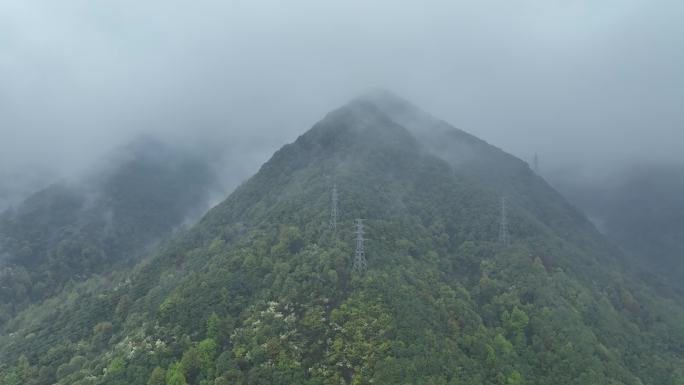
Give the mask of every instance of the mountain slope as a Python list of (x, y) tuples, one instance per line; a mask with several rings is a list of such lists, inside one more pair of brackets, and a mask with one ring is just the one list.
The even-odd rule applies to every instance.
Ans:
[[(510, 196), (511, 244), (498, 243), (499, 195), (485, 164), (461, 169), (432, 154), (430, 148), (379, 102), (361, 98), (330, 114), (294, 142), (280, 149), (254, 176), (153, 259), (144, 263), (113, 289), (85, 289), (56, 304), (54, 314), (25, 314), (26, 323), (3, 329), (0, 360), (15, 363), (2, 371), (5, 382), (80, 384), (328, 384), (333, 383), (366, 384), (678, 384), (683, 378), (684, 313), (681, 308), (657, 297), (649, 288), (630, 281), (614, 269), (608, 252), (614, 252), (583, 217), (536, 177), (509, 171), (510, 156), (496, 169), (522, 187), (505, 193)], [(352, 272), (354, 218), (366, 218), (368, 272), (360, 274)], [(331, 185), (339, 189), (339, 226), (336, 233), (328, 227)], [(483, 144), (462, 143), (490, 163), (502, 157), (500, 151)], [(544, 193), (537, 197), (526, 196), (525, 188)]]
[(533, 172), (527, 163), (472, 135), (433, 117), (401, 98), (386, 91), (378, 91), (361, 97), (375, 105), (394, 120), (411, 131), (430, 153), (448, 162), (458, 176), (478, 185), (482, 188), (506, 198), (525, 210), (555, 234), (573, 242), (577, 247), (584, 248), (584, 252), (601, 254), (605, 262), (613, 262), (618, 251), (607, 244), (582, 212), (571, 205), (542, 178)]
[(189, 217), (199, 215), (215, 180), (206, 161), (147, 138), (136, 142), (121, 151), (109, 167), (78, 182), (62, 182), (54, 184), (30, 196), (16, 208), (0, 215), (0, 323), (6, 321), (12, 313), (30, 303), (42, 300), (56, 294), (70, 281), (80, 281), (93, 274), (106, 272), (114, 266), (133, 262), (150, 247), (166, 237)]

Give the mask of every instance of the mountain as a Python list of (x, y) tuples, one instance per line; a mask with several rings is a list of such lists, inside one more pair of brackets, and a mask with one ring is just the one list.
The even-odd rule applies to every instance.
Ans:
[(99, 168), (81, 180), (55, 183), (33, 194), (15, 208), (0, 215), (0, 324), (17, 311), (32, 303), (46, 299), (58, 293), (68, 282), (84, 280), (93, 274), (105, 273), (114, 267), (135, 262), (155, 244), (166, 238), (188, 218), (199, 216), (205, 207), (208, 195), (214, 187), (215, 177), (206, 161), (181, 150), (151, 139), (140, 139), (110, 156), (104, 169)]
[(675, 165), (661, 164), (635, 167), (612, 175), (599, 181), (585, 178), (557, 177), (554, 182), (565, 194), (569, 199), (583, 209), (597, 224), (606, 237), (621, 247), (637, 274), (658, 287), (659, 291), (669, 296), (684, 297), (684, 167)]
[(0, 169), (0, 213), (1, 213), (20, 202), (38, 189), (45, 186), (43, 181), (48, 180), (51, 175), (45, 170), (28, 167), (15, 167), (10, 170), (6, 169), (10, 166), (5, 165), (5, 167)]
[(565, 199), (542, 178), (530, 169), (527, 163), (499, 149), (472, 135), (433, 117), (406, 101), (386, 91), (381, 91), (362, 96), (362, 99), (372, 103), (401, 125), (411, 132), (429, 153), (449, 163), (455, 174), (469, 183), (511, 201), (541, 223), (547, 233), (562, 237), (573, 242), (575, 247), (583, 248), (586, 254), (601, 254), (604, 263), (617, 262), (616, 257), (620, 252), (605, 242), (602, 236), (588, 221), (584, 213), (576, 208)]
[[(593, 225), (521, 161), (488, 144), (431, 117), (393, 95), (378, 93), (361, 97), (332, 112), (294, 142), (283, 147), (252, 177), (193, 226), (165, 245), (158, 255), (114, 276), (110, 286), (91, 279), (46, 306), (27, 309), (0, 330), (0, 379), (8, 384), (502, 384), (681, 384), (684, 379), (684, 308), (658, 296), (652, 288), (620, 272), (620, 253), (597, 232)], [(352, 269), (358, 241), (354, 222), (365, 218), (365, 254), (367, 269)], [(337, 230), (329, 226), (333, 186), (338, 190)], [(499, 241), (502, 210), (508, 219), (508, 242)], [(506, 196), (507, 209), (501, 210), (501, 195)]]

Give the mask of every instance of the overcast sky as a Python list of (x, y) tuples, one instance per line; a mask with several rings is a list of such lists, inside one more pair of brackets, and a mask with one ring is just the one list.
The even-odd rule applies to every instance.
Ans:
[(680, 0), (421, 0), (268, 1), (136, 0), (3, 0), (0, 4), (0, 175), (35, 167), (64, 174), (83, 169), (104, 153), (144, 131), (175, 140), (208, 142), (231, 148), (251, 164), (265, 161), (272, 150), (300, 135), (327, 112), (371, 87), (383, 87), (393, 90), (431, 113), (526, 160), (538, 151), (542, 165), (613, 165), (624, 161), (683, 160), (684, 118), (684, 3)]

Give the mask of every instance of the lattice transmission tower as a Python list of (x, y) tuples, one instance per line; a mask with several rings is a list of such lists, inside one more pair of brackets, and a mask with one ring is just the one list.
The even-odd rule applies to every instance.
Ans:
[(501, 201), (500, 226), (499, 227), (499, 242), (503, 244), (508, 244), (509, 240), (508, 224), (507, 211), (506, 198), (502, 196)]
[(367, 261), (365, 256), (364, 243), (364, 230), (363, 219), (356, 219), (356, 249), (352, 269), (354, 273), (363, 274), (367, 269)]
[(331, 206), (330, 221), (329, 226), (331, 230), (335, 233), (337, 229), (338, 206), (338, 194), (336, 184), (333, 187), (331, 195)]

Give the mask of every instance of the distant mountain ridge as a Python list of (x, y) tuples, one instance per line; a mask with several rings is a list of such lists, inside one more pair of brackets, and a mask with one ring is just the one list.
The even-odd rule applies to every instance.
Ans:
[(115, 266), (133, 263), (153, 244), (166, 238), (189, 217), (200, 215), (211, 189), (215, 188), (215, 179), (207, 162), (195, 156), (146, 137), (134, 142), (114, 155), (105, 168), (78, 181), (55, 183), (31, 195), (19, 205), (0, 215), (0, 255), (5, 266), (0, 277), (0, 301), (3, 305), (2, 322), (15, 310), (54, 295), (70, 280), (80, 281), (93, 274), (102, 273)]
[(626, 170), (619, 170), (607, 177), (596, 180), (560, 176), (554, 178), (554, 183), (576, 204), (589, 214), (607, 237), (624, 250), (635, 272), (658, 286), (662, 292), (684, 297), (684, 167), (675, 165), (661, 164), (644, 166), (634, 166)]

